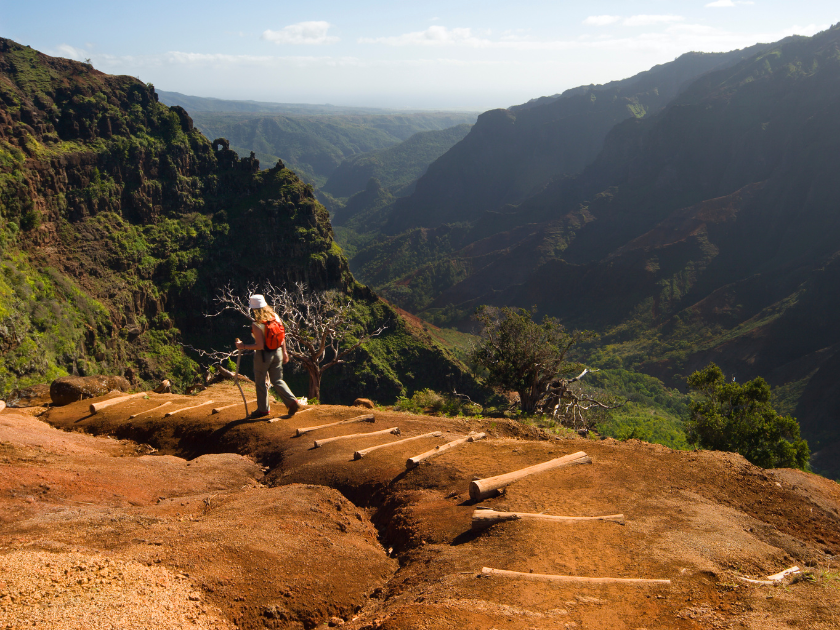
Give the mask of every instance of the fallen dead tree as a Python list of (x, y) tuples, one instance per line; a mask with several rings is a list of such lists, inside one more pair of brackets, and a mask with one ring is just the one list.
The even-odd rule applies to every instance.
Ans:
[(350, 439), (369, 437), (388, 434), (400, 435), (401, 433), (398, 427), (391, 428), (373, 432), (353, 434), (349, 435), (332, 437), (314, 441), (314, 447), (319, 448), (324, 445), (331, 442)]
[(472, 530), (478, 530), (488, 528), (497, 523), (518, 520), (527, 520), (572, 523), (590, 521), (611, 521), (624, 524), (624, 514), (618, 514), (599, 516), (558, 516), (542, 514), (517, 512), (501, 512), (490, 509), (476, 509), (472, 516)]
[(487, 433), (473, 433), (465, 437), (454, 440), (443, 445), (438, 446), (417, 456), (409, 458), (406, 462), (406, 467), (409, 469), (416, 467), (423, 461), (439, 455), (460, 445), (477, 441), (485, 438)]
[(775, 585), (781, 582), (786, 576), (798, 573), (802, 570), (797, 565), (780, 572), (769, 576), (764, 580), (759, 580), (738, 576), (737, 577), (741, 580), (748, 583), (760, 585)]
[(354, 453), (354, 459), (357, 460), (361, 459), (366, 455), (375, 450), (383, 448), (396, 446), (411, 441), (424, 438), (437, 437), (442, 437), (442, 431), (436, 431), (425, 434), (408, 438), (394, 442), (373, 446), (366, 449), (359, 450)]
[(611, 577), (585, 577), (545, 574), (528, 573), (483, 567), (481, 571), (481, 575), (486, 576), (494, 575), (498, 576), (520, 578), (535, 580), (555, 582), (569, 582), (603, 584), (624, 584), (647, 585), (671, 585), (670, 579), (621, 578)]
[(470, 498), (475, 501), (483, 500), (495, 495), (500, 490), (511, 483), (530, 475), (571, 465), (591, 463), (591, 458), (587, 456), (585, 452), (581, 451), (575, 453), (512, 472), (484, 479), (475, 480), (470, 483), (469, 490)]
[(372, 423), (375, 422), (374, 414), (365, 414), (344, 420), (322, 425), (300, 428), (296, 429), (296, 436), (300, 436), (313, 431), (336, 426), (346, 424), (361, 422), (368, 422)]

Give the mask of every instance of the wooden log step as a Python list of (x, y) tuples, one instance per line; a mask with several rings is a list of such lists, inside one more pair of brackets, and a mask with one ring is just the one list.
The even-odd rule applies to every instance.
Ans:
[(300, 436), (313, 431), (330, 427), (346, 424), (360, 422), (375, 422), (374, 414), (365, 414), (344, 420), (322, 425), (300, 428), (296, 429), (296, 436)]
[(90, 413), (94, 414), (108, 407), (119, 404), (141, 397), (148, 396), (148, 392), (142, 392), (133, 394), (116, 397), (101, 402), (93, 403), (89, 406)]
[(343, 440), (389, 434), (400, 435), (400, 429), (396, 427), (373, 432), (353, 434), (349, 435), (332, 437), (314, 441), (314, 447), (318, 448), (326, 444), (334, 441)]
[(141, 415), (155, 411), (165, 406), (172, 404), (172, 401), (167, 401), (151, 409), (134, 414), (128, 417), (129, 419), (133, 419)]
[[(236, 407), (242, 403), (237, 402), (235, 403), (226, 405), (221, 407), (213, 408), (210, 414), (216, 414), (220, 412), (229, 408)], [(255, 403), (258, 401), (255, 399), (246, 402), (249, 404)]]
[(183, 411), (191, 410), (197, 408), (210, 404), (214, 402), (212, 399), (200, 404), (182, 408), (171, 411), (165, 414), (164, 417), (170, 417), (174, 415)]
[(469, 487), (470, 498), (475, 501), (483, 500), (495, 495), (498, 491), (513, 482), (530, 475), (570, 465), (591, 463), (591, 458), (587, 456), (585, 452), (581, 451), (575, 453), (512, 472), (484, 479), (472, 481)]
[(497, 523), (515, 520), (527, 520), (561, 522), (570, 523), (598, 520), (599, 521), (611, 521), (624, 524), (624, 514), (618, 514), (588, 517), (574, 516), (556, 516), (543, 514), (514, 512), (501, 512), (493, 510), (478, 509), (474, 511), (472, 518), (472, 530), (478, 530), (487, 528)]
[(546, 574), (528, 573), (483, 567), (481, 574), (487, 576), (494, 575), (508, 577), (514, 577), (555, 582), (569, 582), (603, 584), (613, 584), (660, 585), (671, 585), (671, 579), (620, 578), (610, 577), (588, 577), (570, 576)]
[(431, 458), (447, 451), (462, 444), (474, 442), (485, 438), (487, 433), (472, 433), (465, 437), (451, 441), (443, 445), (438, 446), (417, 456), (409, 458), (406, 462), (406, 467), (409, 469), (416, 467), (423, 461)]
[(364, 456), (375, 450), (383, 448), (396, 446), (411, 441), (423, 438), (438, 437), (442, 436), (442, 431), (436, 431), (425, 434), (408, 438), (394, 442), (387, 443), (374, 446), (354, 452), (354, 460), (362, 459)]

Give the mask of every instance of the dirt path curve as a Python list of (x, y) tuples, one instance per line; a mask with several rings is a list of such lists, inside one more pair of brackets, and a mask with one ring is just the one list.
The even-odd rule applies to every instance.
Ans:
[[(762, 471), (732, 453), (682, 452), (634, 441), (558, 439), (512, 422), (433, 418), (375, 410), (375, 423), (339, 425), (294, 438), (296, 429), (351, 418), (359, 409), (327, 406), (273, 422), (242, 420), (242, 410), (234, 407), (213, 415), (209, 406), (167, 418), (152, 412), (129, 421), (129, 415), (171, 399), (165, 410), (213, 399), (218, 407), (239, 397), (237, 389), (222, 384), (195, 397), (151, 396), (90, 415), (82, 404), (53, 409), (44, 417), (52, 426), (149, 444), (165, 455), (198, 461), (211, 454), (232, 453), (251, 458), (268, 471), (245, 488), (189, 498), (172, 498), (142, 508), (143, 517), (157, 519), (145, 537), (101, 522), (71, 531), (34, 525), (27, 529), (4, 522), (4, 545), (29, 544), (50, 530), (50, 537), (189, 574), (204, 599), (227, 620), (245, 628), (308, 628), (330, 619), (354, 629), (465, 628), (628, 628), (840, 628), (840, 492), (836, 483), (799, 471)], [(520, 469), (583, 449), (594, 462), (525, 477), (479, 505), (499, 510), (577, 516), (625, 513), (626, 525), (609, 522), (559, 523), (515, 520), (473, 533), (469, 481)], [(479, 577), (483, 566), (529, 573), (601, 577), (668, 578), (671, 586), (557, 584), (497, 576)], [(449, 451), (408, 471), (405, 459), (472, 431), (487, 431), (489, 439)], [(738, 576), (756, 578), (775, 573), (794, 564), (808, 568), (807, 576), (779, 588), (746, 585)], [(366, 432), (398, 425), (402, 434), (336, 441), (314, 450), (313, 439)], [(376, 450), (354, 462), (354, 450), (435, 431), (443, 435)], [(243, 533), (241, 546), (226, 543), (247, 525), (258, 529), (261, 542), (252, 547)], [(8, 509), (22, 509), (10, 499)]]

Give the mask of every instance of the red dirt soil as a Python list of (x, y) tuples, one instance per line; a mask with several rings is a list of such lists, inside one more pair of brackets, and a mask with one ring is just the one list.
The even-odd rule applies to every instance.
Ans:
[[(446, 419), (375, 410), (375, 423), (345, 424), (294, 437), (295, 429), (347, 419), (369, 411), (328, 405), (270, 422), (245, 420), (240, 405), (211, 415), (211, 408), (240, 400), (237, 388), (223, 383), (196, 396), (152, 395), (89, 414), (90, 400), (48, 410), (40, 419), (7, 409), (0, 416), (0, 554), (4, 557), (30, 550), (54, 553), (82, 553), (159, 568), (188, 581), (203, 606), (191, 618), (209, 628), (216, 618), (240, 628), (312, 628), (328, 622), (356, 630), (432, 628), (530, 629), (777, 628), (839, 628), (840, 618), (840, 485), (824, 478), (794, 470), (761, 470), (734, 453), (682, 452), (641, 442), (555, 437), (511, 421)], [(623, 513), (627, 523), (511, 521), (480, 532), (471, 531), (470, 481), (520, 469), (583, 449), (593, 462), (541, 473), (513, 482), (501, 495), (478, 504), (495, 510), (583, 516)], [(482, 567), (571, 576), (671, 579), (671, 585), (551, 583), (512, 577), (480, 577)], [(489, 439), (455, 448), (407, 471), (405, 459), (472, 432), (486, 431)], [(25, 596), (13, 601), (0, 582), (0, 623), (26, 614)], [(356, 450), (437, 430), (444, 435), (377, 450), (358, 461), (352, 458)], [(313, 449), (314, 439), (380, 430), (397, 425), (403, 434), (341, 440)], [(739, 578), (761, 579), (794, 565), (807, 571), (776, 586), (750, 585)], [(162, 413), (211, 399), (216, 403), (164, 419)], [(168, 400), (174, 404), (131, 420), (129, 416)]]

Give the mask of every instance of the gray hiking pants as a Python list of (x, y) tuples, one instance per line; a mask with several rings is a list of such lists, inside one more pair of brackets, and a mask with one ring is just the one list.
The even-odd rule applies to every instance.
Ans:
[(297, 400), (283, 379), (282, 362), (282, 349), (272, 350), (256, 350), (254, 356), (254, 369), (257, 398), (257, 407), (259, 411), (269, 411), (268, 400), (268, 388), (266, 384), (266, 373), (269, 377), (276, 393), (287, 407)]

